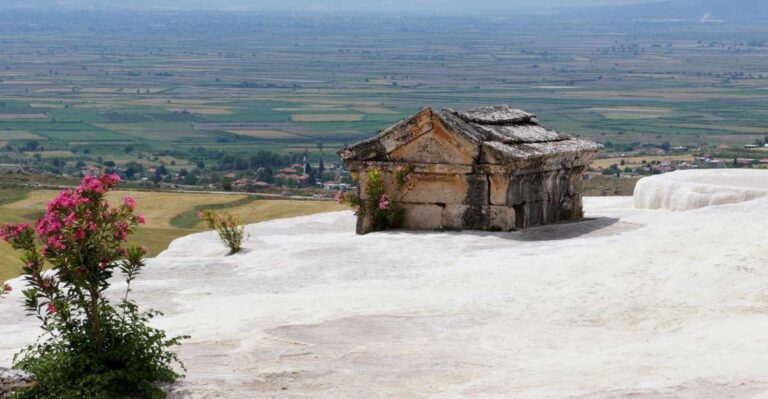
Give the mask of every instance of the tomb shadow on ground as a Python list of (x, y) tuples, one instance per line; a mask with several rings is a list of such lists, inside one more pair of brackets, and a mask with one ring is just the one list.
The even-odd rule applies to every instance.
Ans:
[[(573, 221), (537, 226), (518, 231), (508, 232), (494, 232), (474, 230), (448, 231), (442, 233), (455, 235), (459, 234), (486, 237), (495, 237), (515, 241), (529, 242), (544, 241), (564, 240), (582, 237), (601, 237), (614, 235), (636, 230), (643, 227), (642, 225), (624, 222), (617, 218), (607, 217), (594, 217)], [(395, 235), (402, 234), (416, 235), (427, 234), (435, 234), (435, 231), (397, 230), (393, 231), (381, 232), (373, 234), (391, 234)]]

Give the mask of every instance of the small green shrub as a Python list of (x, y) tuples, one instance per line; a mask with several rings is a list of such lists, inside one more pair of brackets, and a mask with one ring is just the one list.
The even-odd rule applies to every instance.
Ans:
[[(377, 168), (371, 168), (366, 171), (366, 182), (365, 195), (369, 199), (365, 200), (350, 192), (340, 192), (336, 195), (336, 199), (340, 204), (350, 206), (358, 216), (370, 217), (372, 231), (401, 228), (405, 222), (405, 209), (392, 201), (390, 194), (386, 192), (381, 170)], [(401, 197), (416, 184), (413, 169), (410, 165), (405, 166), (397, 165), (392, 175), (399, 191)]]
[(238, 218), (232, 215), (221, 216), (210, 210), (200, 211), (198, 215), (201, 220), (205, 221), (210, 229), (216, 230), (222, 243), (230, 249), (230, 254), (234, 254), (238, 252), (242, 249), (242, 242), (245, 237), (244, 227)]

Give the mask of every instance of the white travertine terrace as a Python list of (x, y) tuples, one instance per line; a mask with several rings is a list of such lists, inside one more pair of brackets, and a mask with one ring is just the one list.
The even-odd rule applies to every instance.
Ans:
[[(244, 253), (229, 257), (211, 231), (177, 239), (161, 256), (152, 260), (134, 288), (138, 303), (166, 312), (155, 324), (171, 333), (192, 335), (180, 352), (189, 369), (187, 379), (172, 388), (170, 398), (560, 398), (694, 398), (698, 399), (763, 398), (768, 390), (768, 198), (678, 212), (634, 208), (631, 197), (583, 198), (587, 220), (539, 227), (511, 233), (473, 232), (390, 232), (355, 235), (352, 212), (331, 213), (250, 225)], [(21, 309), (21, 281), (13, 280), (14, 291), (0, 302), (0, 367), (10, 365), (13, 353), (36, 338), (37, 322)], [(724, 171), (688, 175), (692, 182), (722, 181)], [(728, 171), (731, 182), (752, 180), (752, 171)], [(679, 173), (673, 177), (678, 184), (685, 180)]]
[(716, 169), (714, 170), (688, 170), (652, 176), (641, 179), (636, 186), (634, 193), (634, 202), (636, 207), (650, 209), (664, 209), (678, 211), (694, 209), (712, 205), (728, 204), (748, 201), (768, 195), (768, 171), (762, 170), (736, 169)]

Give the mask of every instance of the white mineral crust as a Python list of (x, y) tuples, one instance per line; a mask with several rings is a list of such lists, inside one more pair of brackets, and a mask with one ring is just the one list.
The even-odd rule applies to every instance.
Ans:
[[(171, 389), (172, 398), (338, 398), (696, 398), (766, 398), (768, 390), (768, 198), (704, 207), (700, 195), (719, 198), (721, 190), (741, 200), (757, 197), (766, 175), (750, 171), (708, 171), (694, 174), (682, 173), (649, 179), (638, 189), (637, 205), (675, 203), (669, 209), (699, 208), (683, 212), (635, 208), (630, 197), (585, 198), (586, 221), (541, 227), (513, 233), (463, 232), (389, 232), (355, 236), (352, 212), (339, 212), (249, 225), (245, 253), (229, 257), (212, 232), (179, 238), (159, 257), (153, 260), (134, 288), (138, 303), (166, 312), (155, 324), (171, 333), (193, 336), (179, 351), (189, 370), (186, 379)], [(0, 301), (0, 366), (7, 366), (18, 347), (34, 340), (38, 324), (21, 310), (21, 283), (15, 279), (12, 295)], [(678, 200), (681, 191), (694, 193)]]
[(714, 170), (687, 170), (647, 177), (640, 180), (636, 186), (634, 193), (635, 207), (648, 209), (689, 210), (707, 206), (743, 202), (768, 195), (768, 176), (766, 170), (730, 169), (716, 169)]

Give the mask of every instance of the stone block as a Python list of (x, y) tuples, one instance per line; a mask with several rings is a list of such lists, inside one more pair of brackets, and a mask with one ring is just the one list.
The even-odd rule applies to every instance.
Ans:
[(489, 205), (489, 180), (487, 175), (483, 174), (473, 174), (465, 176), (467, 186), (466, 197), (462, 203), (474, 206), (485, 206)]
[(469, 206), (463, 214), (462, 223), (464, 229), (477, 230), (488, 230), (490, 223), (490, 207), (486, 205), (487, 206)]
[(443, 228), (456, 229), (464, 229), (463, 221), (464, 215), (469, 207), (468, 205), (464, 205), (448, 204), (443, 208), (442, 215), (442, 220), (441, 225)]
[(405, 211), (405, 215), (404, 228), (420, 230), (430, 230), (438, 228), (442, 226), (442, 219), (443, 207), (435, 204), (417, 204), (407, 203), (402, 205)]
[(491, 205), (507, 206), (508, 202), (508, 196), (510, 180), (510, 175), (489, 175), (490, 189), (490, 196), (489, 200)]
[(490, 205), (490, 230), (511, 231), (516, 229), (515, 221), (515, 212), (513, 208), (504, 206), (498, 206)]

